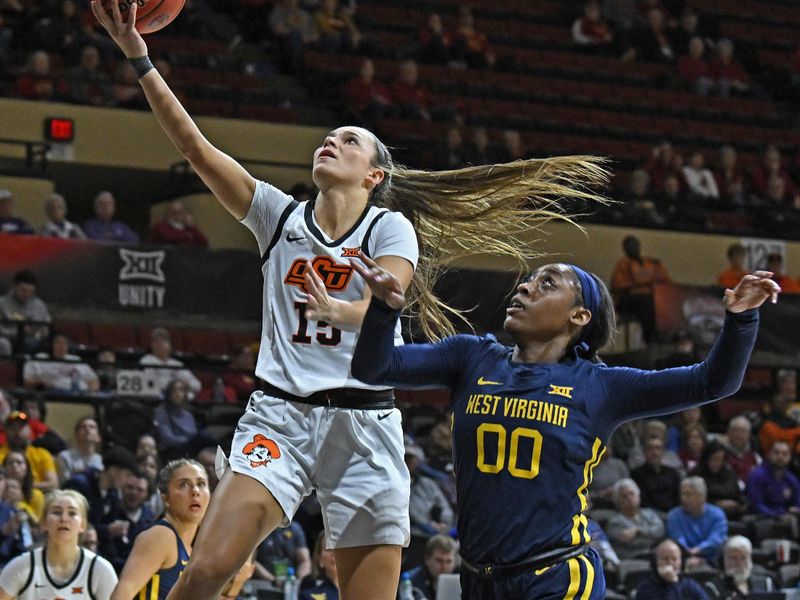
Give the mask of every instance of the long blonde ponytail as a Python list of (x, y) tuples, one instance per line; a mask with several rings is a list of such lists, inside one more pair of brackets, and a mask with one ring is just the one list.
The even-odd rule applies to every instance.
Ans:
[(543, 224), (553, 220), (568, 222), (580, 228), (567, 204), (577, 200), (589, 205), (609, 201), (598, 189), (606, 186), (609, 179), (606, 159), (587, 155), (568, 156), (523, 160), (495, 165), (473, 166), (447, 171), (414, 170), (393, 164), (387, 148), (376, 138), (376, 164), (387, 171), (384, 180), (373, 192), (373, 202), (405, 215), (413, 223), (419, 243), (420, 257), (408, 294), (407, 309), (418, 319), (421, 330), (430, 340), (453, 334), (455, 329), (447, 314), (468, 321), (463, 313), (449, 306), (434, 295), (433, 288), (440, 275), (456, 260), (478, 254), (492, 254), (512, 258), (521, 274), (528, 268), (528, 261), (546, 254), (531, 243), (531, 232), (540, 230)]

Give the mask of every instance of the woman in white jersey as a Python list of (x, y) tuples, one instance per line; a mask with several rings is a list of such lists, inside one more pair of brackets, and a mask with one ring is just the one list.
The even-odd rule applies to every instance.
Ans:
[(83, 495), (73, 490), (55, 490), (48, 493), (45, 502), (42, 526), (47, 535), (44, 546), (21, 554), (8, 563), (0, 575), (0, 600), (54, 598), (108, 600), (117, 582), (117, 576), (111, 564), (105, 559), (79, 545), (80, 537), (87, 527), (88, 504)]
[(430, 289), (445, 262), (479, 252), (510, 256), (522, 267), (530, 254), (518, 237), (550, 218), (566, 218), (556, 204), (564, 195), (597, 201), (589, 186), (605, 181), (607, 173), (594, 157), (567, 157), (474, 168), (440, 174), (407, 170), (393, 164), (388, 150), (371, 132), (354, 126), (332, 130), (314, 154), (312, 177), (320, 192), (314, 201), (298, 203), (277, 189), (250, 176), (239, 164), (208, 142), (150, 63), (145, 43), (133, 27), (137, 3), (132, 3), (125, 23), (114, 1), (108, 14), (93, 0), (92, 11), (132, 63), (152, 110), (166, 134), (225, 208), (254, 232), (262, 255), (264, 282), (262, 343), (256, 373), (269, 384), (251, 397), (232, 444), (230, 466), (217, 487), (187, 568), (168, 598), (200, 600), (213, 598), (244, 562), (261, 539), (281, 523), (287, 524), (304, 496), (315, 488), (322, 505), (328, 548), (334, 548), (342, 599), (393, 600), (399, 578), (401, 548), (409, 538), (408, 506), (409, 476), (404, 464), (401, 423), (390, 389), (367, 385), (352, 378), (349, 365), (358, 330), (369, 301), (369, 291), (347, 261), (361, 250), (400, 281), (416, 306), (423, 331), (429, 335), (454, 331)]

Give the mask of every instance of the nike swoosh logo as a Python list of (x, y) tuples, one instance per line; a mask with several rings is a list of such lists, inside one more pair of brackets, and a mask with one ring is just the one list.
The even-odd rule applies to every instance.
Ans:
[(295, 237), (288, 233), (287, 233), (286, 237), (286, 241), (291, 242), (295, 242), (306, 239), (305, 236)]
[(498, 382), (484, 379), (481, 375), (477, 381), (478, 386), (479, 385), (502, 385), (502, 382)]
[(377, 418), (379, 419), (377, 420), (383, 420), (393, 414), (392, 412), (390, 412), (383, 414), (379, 414)]

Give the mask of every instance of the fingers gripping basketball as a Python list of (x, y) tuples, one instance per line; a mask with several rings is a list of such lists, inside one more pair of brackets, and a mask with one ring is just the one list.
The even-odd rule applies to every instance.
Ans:
[(131, 6), (134, 2), (137, 6), (135, 27), (140, 34), (152, 33), (165, 27), (175, 19), (185, 5), (185, 0), (103, 0), (103, 8), (111, 15), (111, 2), (117, 1), (123, 21), (127, 21), (128, 16), (131, 11)]

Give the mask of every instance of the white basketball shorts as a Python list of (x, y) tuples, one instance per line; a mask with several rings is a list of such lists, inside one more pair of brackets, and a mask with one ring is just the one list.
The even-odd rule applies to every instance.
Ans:
[(287, 401), (256, 391), (251, 397), (234, 435), (229, 462), (233, 472), (247, 475), (261, 482), (275, 498), (284, 512), (283, 526), (288, 525), (305, 496), (315, 489), (321, 505), (328, 549), (381, 544), (407, 546), (410, 538), (409, 506), (410, 478), (405, 462), (400, 410), (368, 410), (325, 407)]

